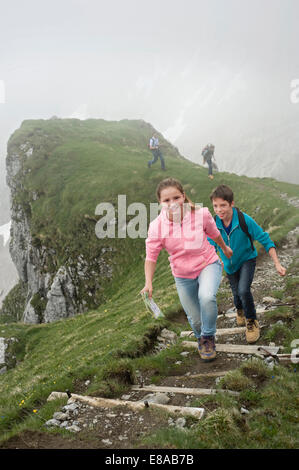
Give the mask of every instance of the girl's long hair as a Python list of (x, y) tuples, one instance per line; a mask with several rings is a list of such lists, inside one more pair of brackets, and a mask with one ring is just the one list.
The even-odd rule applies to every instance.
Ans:
[(181, 183), (177, 180), (173, 178), (169, 178), (162, 180), (158, 185), (156, 191), (156, 195), (159, 202), (160, 202), (162, 189), (163, 190), (169, 187), (174, 187), (177, 189), (183, 194), (185, 193), (185, 198), (184, 203), (188, 203), (189, 204), (192, 211), (194, 211), (196, 208), (195, 204), (194, 204), (186, 194)]

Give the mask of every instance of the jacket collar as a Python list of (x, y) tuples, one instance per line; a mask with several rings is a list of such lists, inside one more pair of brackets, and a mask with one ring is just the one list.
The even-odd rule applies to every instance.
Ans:
[[(239, 220), (237, 211), (233, 206), (232, 228), (232, 229), (236, 228), (239, 224)], [(224, 231), (224, 227), (221, 220), (217, 215), (216, 217), (216, 225), (218, 229), (223, 229)]]

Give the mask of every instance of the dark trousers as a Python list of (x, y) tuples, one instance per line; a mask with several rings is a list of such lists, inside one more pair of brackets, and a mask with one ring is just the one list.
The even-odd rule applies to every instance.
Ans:
[(229, 280), (233, 295), (234, 299), (234, 305), (238, 310), (243, 309), (246, 319), (256, 319), (256, 311), (252, 294), (250, 290), (254, 275), (256, 263), (256, 257), (243, 263), (240, 269), (236, 272), (232, 274), (226, 274)]
[(160, 158), (161, 163), (161, 167), (164, 171), (165, 168), (165, 164), (163, 156), (160, 150), (161, 149), (153, 149), (155, 150), (151, 150), (151, 151), (153, 155), (153, 159), (148, 162), (148, 166), (150, 167), (153, 164)]
[(208, 165), (209, 169), (208, 167), (208, 174), (211, 175), (212, 175), (212, 159), (210, 158), (211, 159), (207, 159), (206, 161)]

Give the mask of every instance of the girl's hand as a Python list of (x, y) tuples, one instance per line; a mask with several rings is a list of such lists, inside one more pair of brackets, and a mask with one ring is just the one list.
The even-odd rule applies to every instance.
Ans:
[(285, 276), (286, 272), (286, 268), (284, 268), (280, 263), (275, 265), (277, 271), (279, 275), (284, 276)]
[(233, 252), (230, 247), (226, 245), (225, 249), (223, 249), (223, 252), (227, 258), (231, 258), (233, 254)]
[(142, 290), (141, 289), (140, 294), (142, 294), (146, 292), (148, 293), (148, 297), (150, 298), (152, 297), (153, 287), (152, 289), (152, 284), (146, 284)]

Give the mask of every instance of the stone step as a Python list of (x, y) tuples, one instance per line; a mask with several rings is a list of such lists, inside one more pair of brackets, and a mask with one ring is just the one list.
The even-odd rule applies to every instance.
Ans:
[[(267, 350), (271, 354), (277, 354), (280, 348), (279, 346), (270, 346), (246, 345), (224, 344), (216, 344), (216, 351), (219, 352), (231, 353), (250, 354), (255, 354), (261, 357), (267, 356)], [(180, 344), (185, 347), (188, 347), (198, 349), (198, 343), (194, 341), (184, 341)]]
[(131, 389), (134, 391), (155, 392), (166, 393), (173, 393), (189, 395), (197, 395), (195, 396), (204, 395), (210, 395), (214, 394), (218, 392), (222, 392), (237, 396), (239, 393), (234, 391), (221, 389), (217, 390), (218, 389), (191, 388), (183, 387), (173, 387), (163, 386), (147, 385), (145, 386), (133, 386)]

